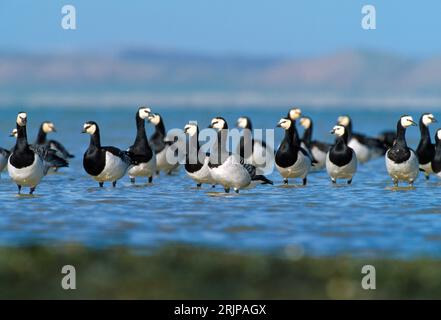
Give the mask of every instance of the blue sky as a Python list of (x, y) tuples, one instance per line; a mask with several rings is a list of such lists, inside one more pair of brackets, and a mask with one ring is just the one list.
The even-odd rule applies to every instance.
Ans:
[[(410, 56), (423, 57), (441, 53), (440, 33), (441, 29), (441, 0), (416, 1), (380, 0), (371, 1), (347, 0), (306, 0), (302, 1), (288, 0), (130, 0), (123, 1), (85, 0), (0, 0), (0, 50), (34, 50), (38, 51), (110, 49), (134, 46), (148, 46), (160, 48), (181, 49), (198, 52), (294, 56), (318, 55), (350, 48), (368, 48), (395, 52)], [(65, 4), (73, 4), (77, 10), (77, 31), (65, 31), (60, 27), (61, 7)], [(377, 11), (377, 30), (367, 31), (360, 29), (361, 7), (365, 4), (374, 4)]]

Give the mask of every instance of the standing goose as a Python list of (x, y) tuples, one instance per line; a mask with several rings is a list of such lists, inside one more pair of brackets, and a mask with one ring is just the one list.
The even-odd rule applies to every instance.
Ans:
[(84, 124), (82, 133), (88, 133), (91, 137), (89, 146), (84, 154), (83, 161), (83, 166), (86, 172), (94, 179), (98, 182), (100, 187), (103, 187), (104, 183), (108, 181), (112, 183), (115, 188), (117, 181), (123, 177), (131, 164), (137, 164), (131, 162), (127, 152), (124, 152), (117, 148), (112, 146), (104, 147), (101, 146), (100, 135), (100, 131), (97, 122), (89, 121)]
[(435, 154), (435, 145), (432, 143), (430, 135), (428, 126), (432, 123), (438, 122), (437, 121), (432, 113), (424, 113), (420, 118), (419, 123), (419, 127), (421, 136), (420, 141), (417, 148), (416, 153), (418, 157), (420, 171), (424, 172), (426, 179), (429, 179), (429, 177), (432, 172), (431, 162)]
[(301, 178), (303, 182), (303, 186), (307, 184), (307, 176), (311, 167), (311, 160), (306, 150), (300, 146), (300, 141), (297, 130), (295, 126), (295, 120), (291, 120), (289, 116), (280, 120), (277, 126), (285, 129), (285, 136), (278, 149), (275, 156), (275, 164), (278, 171), (284, 179), (284, 184), (288, 184), (288, 178)]
[(133, 145), (129, 147), (128, 151), (131, 159), (137, 163), (136, 165), (132, 165), (127, 172), (132, 183), (135, 183), (135, 177), (148, 177), (148, 182), (152, 183), (154, 175), (156, 171), (156, 157), (151, 148), (146, 135), (145, 126), (145, 119), (150, 115), (150, 108), (140, 107), (136, 113), (135, 120), (136, 120), (137, 134)]
[(52, 132), (56, 132), (55, 125), (51, 122), (45, 120), (40, 126), (37, 136), (37, 138), (34, 144), (38, 146), (43, 146), (51, 149), (56, 151), (56, 155), (61, 158), (65, 160), (69, 160), (70, 158), (74, 158), (74, 155), (70, 154), (64, 146), (59, 142), (55, 140), (47, 140), (47, 134)]
[[(69, 163), (63, 158), (59, 156), (59, 152), (55, 150), (50, 148), (48, 144), (39, 145), (31, 144), (29, 148), (36, 150), (41, 150), (40, 154), (43, 159), (45, 168), (45, 176), (51, 168), (56, 172), (59, 168), (68, 167)], [(10, 137), (18, 138), (18, 131), (16, 128), (11, 131)]]
[(327, 172), (331, 179), (332, 183), (337, 183), (337, 179), (347, 179), (347, 183), (351, 184), (352, 180), (357, 168), (357, 158), (355, 153), (353, 149), (348, 146), (348, 132), (345, 126), (337, 125), (332, 129), (331, 133), (336, 136), (336, 140), (335, 144), (331, 147), (326, 157), (326, 166)]
[(265, 142), (260, 140), (254, 139), (252, 130), (253, 130), (252, 124), (250, 118), (243, 116), (238, 118), (237, 123), (237, 127), (243, 130), (243, 134), (237, 147), (237, 153), (240, 157), (244, 159), (245, 163), (251, 164), (255, 166), (258, 172), (263, 173), (263, 172), (268, 160), (267, 157), (275, 153), (268, 147)]
[(30, 194), (33, 194), (37, 186), (45, 174), (45, 168), (42, 155), (45, 151), (41, 148), (31, 148), (28, 143), (26, 126), (27, 122), (27, 114), (24, 112), (20, 112), (17, 117), (16, 123), (17, 127), (17, 137), (15, 146), (8, 160), (8, 172), (13, 181), (17, 184), (19, 195), (23, 186), (30, 187)]
[(313, 123), (311, 118), (305, 116), (299, 119), (300, 125), (304, 128), (304, 132), (303, 136), (302, 141), (306, 148), (310, 153), (316, 162), (312, 168), (312, 170), (318, 170), (323, 169), (326, 165), (326, 156), (331, 146), (329, 144), (315, 140), (312, 140), (313, 127)]
[[(160, 171), (170, 174), (179, 167), (179, 161), (168, 161), (167, 156), (169, 148), (175, 143), (171, 141), (166, 141), (166, 131), (164, 123), (162, 118), (159, 114), (149, 113), (148, 119), (155, 127), (155, 131), (150, 138), (149, 142), (153, 149), (156, 155), (156, 171), (158, 175)], [(176, 148), (175, 155), (176, 155), (177, 150)]]
[(360, 163), (364, 163), (370, 160), (384, 155), (387, 149), (383, 142), (376, 138), (369, 137), (365, 135), (353, 132), (353, 127), (351, 118), (347, 114), (342, 116), (338, 117), (337, 124), (345, 127), (348, 133), (348, 146), (352, 148), (356, 154), (357, 158)]
[(212, 185), (216, 183), (211, 176), (209, 165), (210, 156), (202, 151), (200, 148), (199, 139), (199, 129), (197, 124), (193, 123), (188, 123), (184, 128), (184, 133), (188, 135), (188, 138), (186, 142), (186, 155), (184, 168), (188, 176), (196, 182), (198, 189), (203, 183)]
[(407, 126), (416, 126), (416, 124), (411, 116), (403, 115), (397, 123), (397, 137), (393, 147), (388, 150), (385, 157), (386, 167), (388, 172), (392, 179), (395, 186), (398, 186), (398, 181), (407, 181), (411, 187), (419, 174), (419, 165), (417, 156), (414, 151), (407, 146), (405, 135)]
[(435, 153), (433, 158), (431, 162), (431, 165), (433, 173), (437, 175), (437, 177), (441, 178), (441, 129), (436, 130), (435, 139)]
[(228, 132), (228, 125), (225, 119), (221, 117), (217, 117), (212, 119), (211, 123), (209, 127), (217, 130), (217, 138), (211, 150), (209, 166), (211, 176), (216, 183), (222, 185), (226, 193), (228, 193), (232, 187), (237, 194), (241, 188), (242, 189), (254, 186), (258, 184), (273, 184), (273, 182), (262, 175), (256, 175), (256, 169), (253, 165), (244, 163), (244, 160), (237, 155), (227, 151), (226, 147)]

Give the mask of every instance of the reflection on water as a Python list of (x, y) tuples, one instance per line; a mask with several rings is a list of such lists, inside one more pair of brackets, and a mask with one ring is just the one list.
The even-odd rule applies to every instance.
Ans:
[[(284, 252), (290, 248), (298, 248), (307, 255), (335, 255), (412, 257), (421, 255), (440, 256), (441, 211), (438, 200), (441, 193), (441, 183), (434, 178), (427, 183), (421, 175), (414, 188), (394, 188), (386, 172), (383, 158), (360, 166), (351, 186), (345, 184), (333, 186), (324, 172), (310, 174), (307, 186), (283, 186), (281, 177), (276, 173), (271, 176), (276, 186), (262, 186), (236, 194), (224, 194), (220, 188), (212, 189), (210, 185), (196, 191), (195, 185), (182, 170), (174, 176), (161, 176), (154, 179), (153, 186), (139, 180), (139, 185), (131, 185), (126, 177), (115, 189), (108, 185), (101, 190), (82, 170), (81, 159), (89, 138), (80, 134), (84, 120), (96, 120), (101, 126), (103, 143), (125, 148), (133, 142), (135, 134), (133, 110), (121, 111), (69, 111), (29, 110), (29, 136), (34, 137), (40, 120), (53, 120), (59, 131), (51, 137), (62, 141), (77, 156), (67, 170), (47, 176), (38, 188), (35, 196), (17, 196), (15, 187), (4, 172), (0, 181), (0, 245), (74, 242), (96, 247), (115, 245), (142, 246), (159, 246), (171, 242), (193, 243), (245, 251), (250, 249), (268, 252)], [(373, 134), (385, 129), (394, 128), (400, 113), (383, 114), (372, 112), (365, 113), (353, 113), (354, 130)], [(239, 115), (250, 115), (256, 128), (273, 128), (285, 111), (262, 111), (249, 110), (222, 112), (232, 127)], [(173, 110), (162, 112), (166, 126), (182, 128), (189, 120), (197, 120), (201, 124), (208, 124), (210, 119), (219, 113), (208, 111)], [(329, 130), (340, 112), (309, 112), (315, 121), (315, 138), (331, 141)], [(6, 137), (13, 126), (17, 109), (5, 111), (0, 122), (0, 146), (10, 147), (13, 141)], [(413, 128), (408, 133), (410, 144), (416, 146), (418, 130)], [(282, 132), (276, 131), (276, 144), (281, 140)], [(419, 114), (410, 112), (417, 119)], [(147, 126), (150, 135), (153, 129)]]

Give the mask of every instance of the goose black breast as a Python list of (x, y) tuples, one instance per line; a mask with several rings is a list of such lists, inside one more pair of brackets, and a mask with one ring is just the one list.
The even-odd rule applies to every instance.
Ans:
[(433, 144), (428, 141), (422, 141), (420, 145), (418, 146), (417, 153), (420, 165), (421, 164), (426, 164), (432, 161), (433, 158), (435, 154), (435, 148), (434, 144)]
[(100, 149), (96, 148), (89, 148), (84, 155), (83, 160), (83, 165), (86, 172), (90, 175), (94, 176), (98, 176), (104, 169), (105, 168), (106, 154), (105, 150)]
[(332, 147), (329, 153), (329, 158), (332, 163), (340, 167), (341, 167), (350, 163), (354, 155), (354, 151), (350, 148), (347, 147), (343, 148)]
[(34, 152), (28, 148), (27, 148), (23, 150), (14, 150), (10, 158), (10, 162), (12, 166), (18, 169), (20, 169), (31, 166), (34, 162), (35, 160), (35, 156), (36, 156)]
[(394, 162), (398, 164), (402, 163), (408, 160), (411, 156), (411, 152), (409, 148), (401, 147), (392, 147), (387, 153), (387, 157)]
[(298, 154), (296, 150), (295, 152), (287, 142), (283, 142), (280, 146), (276, 153), (275, 158), (276, 163), (279, 167), (286, 168), (291, 166), (295, 164), (297, 160), (298, 156)]
[(148, 145), (146, 141), (145, 143), (131, 146), (128, 151), (129, 151), (130, 158), (138, 163), (146, 163), (150, 161), (152, 159), (153, 153), (151, 149)]

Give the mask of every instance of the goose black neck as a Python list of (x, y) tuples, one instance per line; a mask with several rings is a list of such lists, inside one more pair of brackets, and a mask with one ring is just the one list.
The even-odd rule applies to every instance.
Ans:
[(347, 146), (349, 133), (345, 130), (344, 134), (341, 136), (337, 136), (335, 141), (335, 145), (337, 149), (340, 148), (346, 148)]
[(401, 124), (401, 120), (399, 120), (397, 124), (397, 131), (396, 144), (403, 147), (407, 147), (406, 139), (405, 138), (406, 128), (404, 128)]
[(419, 122), (419, 126), (421, 137), (421, 141), (424, 141), (428, 143), (431, 143), (431, 139), (429, 130), (427, 126), (423, 123), (423, 117), (421, 117)]
[(27, 147), (28, 146), (27, 133), (26, 126), (21, 126), (17, 124), (17, 133), (16, 148), (18, 149), (22, 149)]
[(43, 129), (43, 125), (41, 125), (39, 129), (36, 141), (36, 144), (44, 144), (46, 142), (47, 134), (45, 133)]
[(302, 139), (305, 144), (305, 145), (309, 147), (311, 143), (312, 137), (312, 132), (313, 128), (312, 121), (310, 125), (310, 126), (304, 130), (303, 137), (303, 139)]
[(186, 143), (187, 144), (186, 151), (187, 149), (186, 156), (186, 163), (189, 164), (193, 164), (197, 162), (193, 161), (196, 159), (198, 163), (199, 162), (198, 160), (200, 147), (199, 140), (199, 128), (197, 128), (197, 132), (193, 136), (189, 136)]
[(90, 140), (90, 147), (101, 148), (100, 136), (100, 132), (98, 126), (96, 126), (96, 130), (94, 134), (91, 135)]
[(147, 141), (147, 138), (145, 130), (145, 120), (140, 118), (138, 112), (136, 115), (136, 121), (137, 133), (135, 143), (138, 142), (142, 142)]
[(350, 120), (348, 125), (345, 128), (347, 132), (347, 136), (348, 138), (352, 136), (352, 129), (353, 131), (352, 124), (352, 120)]
[(166, 132), (164, 124), (162, 120), (162, 117), (159, 122), (155, 127), (155, 131), (159, 134), (165, 137)]
[(289, 129), (290, 130), (291, 130), (292, 135), (292, 139), (291, 144), (295, 146), (300, 147), (300, 141), (298, 132), (296, 126), (296, 121), (294, 120), (292, 120), (292, 123)]

